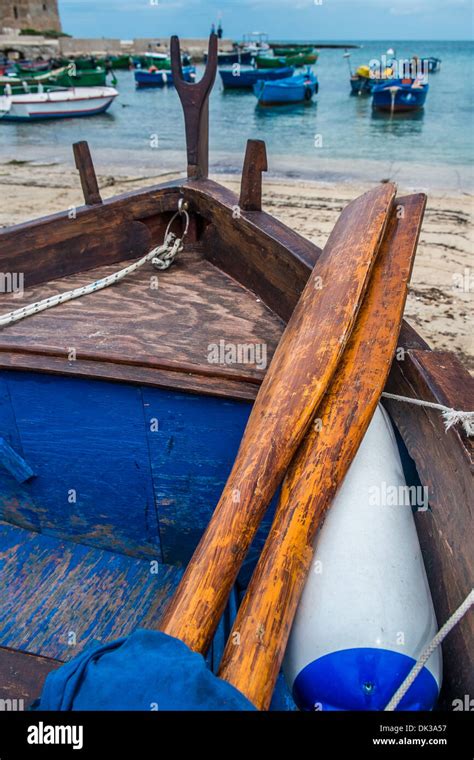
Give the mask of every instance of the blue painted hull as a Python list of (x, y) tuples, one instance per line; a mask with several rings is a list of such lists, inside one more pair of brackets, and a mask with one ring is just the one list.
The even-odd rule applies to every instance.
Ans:
[(220, 69), (219, 72), (225, 89), (252, 89), (258, 80), (273, 81), (291, 77), (294, 73), (294, 67), (284, 67), (276, 69), (269, 69), (265, 70), (252, 68), (241, 68), (239, 69)]
[(283, 105), (310, 102), (318, 90), (318, 83), (317, 79), (313, 74), (311, 77), (299, 75), (295, 76), (275, 82), (258, 81), (254, 87), (254, 94), (256, 95), (259, 105)]
[[(167, 70), (160, 70), (151, 72), (141, 69), (135, 69), (134, 74), (135, 80), (137, 87), (161, 87), (173, 85), (173, 79), (172, 72)], [(183, 76), (186, 82), (190, 82), (194, 81), (196, 70), (194, 66), (183, 66)]]
[(429, 87), (427, 84), (420, 87), (415, 87), (408, 84), (402, 84), (400, 80), (392, 80), (382, 84), (377, 85), (373, 90), (373, 107), (378, 110), (393, 112), (406, 112), (421, 109), (425, 103)]
[[(237, 63), (248, 65), (251, 63), (252, 58), (252, 54), (249, 50), (244, 52), (218, 53), (218, 65), (229, 65)], [(207, 61), (207, 53), (204, 54), (204, 63), (208, 62)]]

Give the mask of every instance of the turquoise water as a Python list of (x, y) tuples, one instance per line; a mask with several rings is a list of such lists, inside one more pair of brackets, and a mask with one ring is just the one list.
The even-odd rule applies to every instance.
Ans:
[[(348, 64), (341, 49), (322, 49), (316, 67), (321, 91), (312, 105), (259, 109), (251, 92), (223, 91), (218, 77), (211, 98), (211, 170), (232, 172), (240, 170), (246, 141), (249, 137), (264, 139), (267, 144), (270, 166), (277, 173), (293, 176), (318, 177), (322, 179), (400, 177), (409, 184), (449, 186), (468, 190), (472, 184), (472, 175), (466, 167), (472, 160), (474, 144), (473, 113), (473, 44), (469, 42), (362, 42), (363, 48), (351, 50), (353, 68), (385, 53), (388, 47), (394, 46), (398, 57), (435, 56), (442, 58), (441, 72), (429, 76), (430, 89), (424, 111), (406, 115), (378, 115), (372, 111), (370, 98), (350, 96)], [(184, 131), (180, 105), (175, 89), (136, 90), (132, 72), (117, 72), (120, 96), (107, 114), (91, 118), (29, 124), (0, 124), (1, 134), (0, 160), (28, 158), (63, 158), (75, 140), (87, 139), (99, 163), (130, 164), (143, 171), (181, 169), (184, 165)]]

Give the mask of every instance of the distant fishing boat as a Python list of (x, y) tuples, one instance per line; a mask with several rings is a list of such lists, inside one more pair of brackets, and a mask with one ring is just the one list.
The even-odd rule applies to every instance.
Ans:
[(318, 79), (312, 71), (309, 71), (304, 74), (300, 74), (273, 82), (258, 80), (254, 87), (254, 92), (260, 105), (264, 106), (310, 102), (315, 94), (318, 92)]
[(436, 57), (430, 57), (426, 60), (428, 60), (428, 69), (429, 73), (434, 73), (439, 71), (441, 67), (441, 59), (440, 59)]
[(369, 66), (362, 65), (356, 70), (355, 74), (351, 74), (350, 78), (351, 92), (358, 95), (365, 94), (371, 94), (374, 87), (379, 81), (370, 76), (370, 71)]
[(394, 79), (376, 85), (373, 89), (373, 108), (377, 110), (393, 112), (405, 112), (417, 110), (423, 107), (428, 93), (429, 85), (423, 83), (419, 80), (398, 80)]
[[(248, 50), (243, 50), (239, 48), (238, 49), (230, 52), (219, 52), (217, 57), (219, 66), (224, 65), (229, 65), (233, 64), (238, 63), (246, 65), (250, 64), (252, 59), (252, 52)], [(207, 61), (207, 54), (204, 54), (204, 63), (208, 62)]]
[(271, 45), (275, 56), (286, 56), (298, 54), (310, 54), (314, 52), (314, 46), (301, 46), (296, 44), (289, 46), (275, 46)]
[[(135, 80), (137, 87), (163, 87), (167, 85), (173, 85), (173, 76), (170, 70), (151, 69), (150, 70), (136, 69), (134, 73)], [(183, 77), (186, 82), (192, 82), (195, 80), (196, 72), (196, 68), (193, 66), (183, 66)]]
[[(145, 53), (145, 54), (133, 57), (132, 61), (135, 68), (148, 70), (149, 68), (153, 66), (160, 70), (171, 70), (171, 61), (169, 55), (166, 53)], [(188, 54), (183, 54), (181, 60), (183, 66), (191, 66), (191, 58)]]
[(257, 68), (261, 69), (276, 68), (281, 68), (286, 66), (286, 59), (283, 57), (278, 57), (267, 55), (260, 55), (255, 58), (255, 63)]
[(258, 69), (250, 67), (230, 68), (220, 68), (219, 72), (225, 89), (252, 89), (258, 80), (273, 81), (291, 77), (294, 73), (294, 67), (288, 67), (286, 66), (278, 68)]
[(8, 94), (0, 97), (0, 120), (9, 121), (27, 121), (91, 116), (105, 112), (110, 106), (119, 93), (116, 89), (111, 87), (54, 89), (41, 92), (41, 85), (36, 93)]

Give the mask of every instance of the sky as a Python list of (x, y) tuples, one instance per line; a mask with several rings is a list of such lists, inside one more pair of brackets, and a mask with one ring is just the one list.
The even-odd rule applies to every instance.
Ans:
[(204, 37), (208, 35), (211, 23), (221, 18), (225, 36), (239, 40), (249, 31), (265, 31), (274, 39), (346, 40), (464, 40), (473, 38), (473, 0), (216, 0), (106, 0), (59, 0), (60, 12), (64, 31), (77, 37), (112, 37), (126, 39), (141, 37), (160, 37), (178, 34), (183, 37)]

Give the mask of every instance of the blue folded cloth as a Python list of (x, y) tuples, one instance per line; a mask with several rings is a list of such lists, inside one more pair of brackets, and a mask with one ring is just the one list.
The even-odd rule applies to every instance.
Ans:
[(189, 649), (182, 641), (160, 632), (139, 629), (131, 635), (107, 644), (94, 644), (72, 660), (48, 675), (40, 699), (32, 706), (33, 710), (136, 710), (140, 711), (167, 710), (255, 710), (254, 706), (233, 686), (214, 675), (207, 667), (203, 656)]

